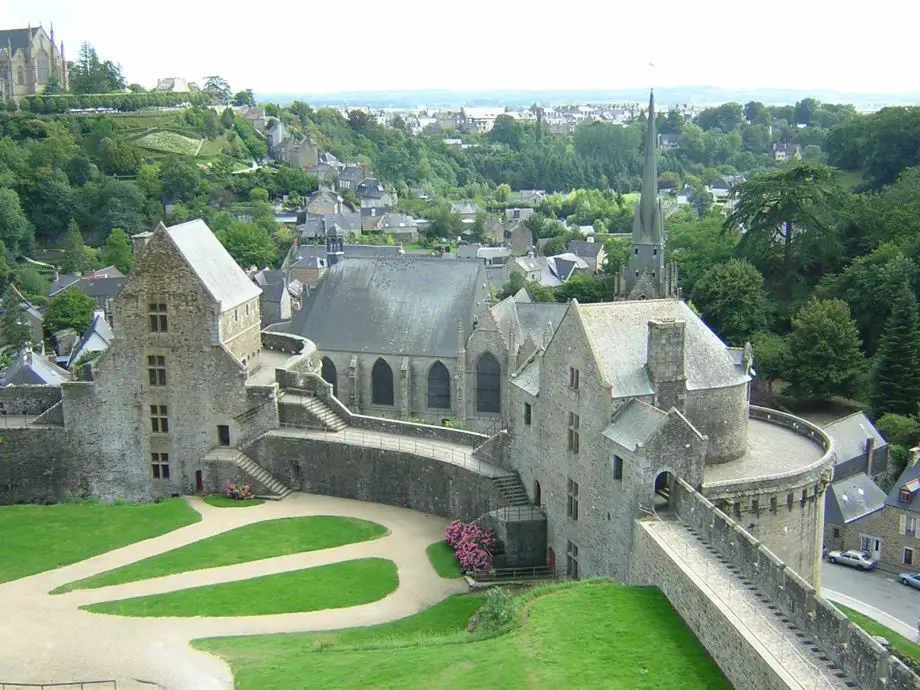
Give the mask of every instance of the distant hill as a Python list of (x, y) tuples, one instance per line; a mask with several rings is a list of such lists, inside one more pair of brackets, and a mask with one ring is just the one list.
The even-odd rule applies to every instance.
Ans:
[[(648, 91), (643, 89), (614, 89), (610, 90), (549, 90), (531, 91), (519, 90), (485, 91), (419, 90), (387, 91), (358, 91), (331, 93), (255, 93), (259, 102), (275, 102), (283, 105), (299, 100), (318, 106), (364, 106), (376, 108), (391, 108), (412, 109), (422, 106), (433, 108), (468, 106), (528, 106), (536, 102), (543, 105), (618, 102), (644, 102), (648, 96)], [(790, 104), (807, 97), (813, 97), (824, 102), (836, 102), (879, 107), (890, 104), (920, 104), (920, 93), (894, 93), (838, 92), (821, 90), (763, 89), (729, 89), (707, 86), (690, 87), (668, 87), (656, 88), (656, 100), (663, 104), (693, 104), (704, 105), (755, 100), (770, 104)]]

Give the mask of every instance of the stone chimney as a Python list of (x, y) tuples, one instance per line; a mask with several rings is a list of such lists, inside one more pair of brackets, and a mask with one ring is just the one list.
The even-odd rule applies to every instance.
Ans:
[(673, 319), (663, 319), (648, 321), (647, 358), (647, 368), (655, 393), (655, 405), (666, 411), (674, 407), (683, 412), (685, 407), (686, 389), (685, 355), (686, 341), (686, 322)]
[(873, 455), (875, 443), (875, 439), (870, 437), (866, 441), (865, 453), (866, 459), (866, 473), (871, 479), (872, 475)]
[(131, 238), (135, 262), (141, 257), (153, 233), (149, 231), (133, 235)]

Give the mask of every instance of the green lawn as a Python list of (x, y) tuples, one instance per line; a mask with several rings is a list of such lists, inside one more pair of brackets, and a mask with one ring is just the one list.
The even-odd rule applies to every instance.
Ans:
[(142, 540), (162, 535), (173, 530), (200, 521), (200, 515), (180, 499), (171, 499), (159, 503), (118, 505), (86, 503), (43, 506), (23, 505), (0, 507), (0, 546), (0, 583), (69, 564)]
[(857, 611), (834, 602), (834, 605), (852, 621), (861, 627), (870, 634), (884, 637), (890, 642), (893, 648), (916, 663), (920, 665), (920, 645)]
[(342, 562), (324, 566), (213, 585), (192, 588), (161, 594), (93, 604), (81, 607), (90, 612), (139, 617), (249, 616), (311, 611), (354, 606), (380, 600), (398, 587), (397, 567), (392, 561), (378, 558), (369, 558)]
[(438, 575), (444, 578), (456, 578), (462, 576), (462, 570), (452, 548), (444, 540), (427, 546), (426, 552), (431, 563)]
[[(453, 636), (419, 645), (407, 640), (407, 645), (312, 654), (325, 648), (308, 637), (280, 636), (204, 640), (195, 645), (225, 657), (232, 667), (238, 690), (297, 690), (301, 688), (438, 688), (463, 690), (502, 688), (597, 688), (631, 690), (656, 690), (663, 688), (730, 690), (730, 684), (661, 593), (653, 588), (627, 588), (608, 580), (595, 580), (551, 588), (533, 601), (522, 627), (493, 639), (466, 638), (452, 625)], [(351, 641), (373, 642), (373, 628)], [(403, 623), (411, 631), (412, 623)]]
[(223, 508), (237, 508), (258, 506), (264, 503), (264, 499), (256, 498), (244, 500), (234, 499), (226, 496), (218, 495), (209, 495), (204, 497), (204, 502), (211, 506)]
[(299, 633), (213, 638), (194, 641), (193, 647), (233, 658), (235, 664), (247, 665), (256, 662), (280, 668), (305, 652), (337, 650), (367, 646), (397, 646), (414, 645), (465, 633), (470, 618), (479, 608), (484, 600), (481, 594), (461, 594), (452, 596), (417, 614), (376, 626), (315, 633)]
[(174, 574), (199, 569), (230, 565), (295, 553), (324, 549), (375, 539), (385, 535), (388, 531), (379, 524), (359, 519), (330, 516), (311, 516), (305, 517), (276, 519), (243, 526), (134, 563), (59, 587), (53, 593), (61, 593), (77, 589), (90, 589)]

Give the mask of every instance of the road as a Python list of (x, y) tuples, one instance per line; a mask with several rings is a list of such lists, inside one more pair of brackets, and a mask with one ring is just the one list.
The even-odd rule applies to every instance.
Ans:
[(875, 619), (911, 639), (917, 639), (917, 624), (920, 619), (920, 590), (900, 584), (894, 574), (879, 570), (867, 572), (845, 566), (824, 562), (822, 576), (823, 593), (826, 598), (851, 607)]

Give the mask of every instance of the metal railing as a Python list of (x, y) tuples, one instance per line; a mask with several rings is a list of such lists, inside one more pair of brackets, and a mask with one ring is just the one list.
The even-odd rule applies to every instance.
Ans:
[[(676, 539), (668, 539), (668, 546), (682, 562), (706, 584), (714, 597), (723, 603), (735, 614), (738, 621), (755, 639), (759, 640), (765, 651), (803, 687), (834, 690), (845, 686), (838, 678), (831, 678), (828, 669), (823, 669), (810, 659), (800, 647), (802, 642), (777, 628), (763, 610), (766, 606), (757, 601), (752, 602), (753, 595), (747, 586), (740, 582), (736, 576), (719, 563), (714, 563), (715, 555), (707, 552), (701, 555), (693, 553), (690, 543), (681, 540), (682, 549), (678, 547)], [(681, 523), (679, 529), (676, 524), (663, 520), (655, 513), (659, 524), (673, 535), (681, 529), (692, 538), (686, 526)], [(747, 623), (746, 616), (763, 624), (756, 631)], [(802, 678), (802, 669), (814, 680), (813, 685)]]
[(94, 688), (114, 688), (117, 690), (117, 683), (113, 680), (96, 680), (94, 681), (82, 681), (47, 683), (32, 683), (0, 681), (0, 690), (18, 690), (22, 688), (37, 688), (41, 689), (58, 688), (67, 688), (85, 690), (94, 690)]
[(482, 571), (471, 571), (466, 574), (477, 582), (487, 582), (504, 581), (516, 579), (551, 579), (555, 580), (566, 579), (566, 573), (564, 568), (551, 568), (547, 566), (534, 566), (532, 567), (518, 567), (498, 568)]

